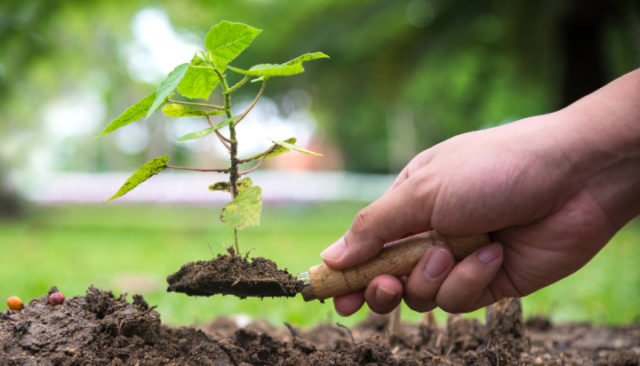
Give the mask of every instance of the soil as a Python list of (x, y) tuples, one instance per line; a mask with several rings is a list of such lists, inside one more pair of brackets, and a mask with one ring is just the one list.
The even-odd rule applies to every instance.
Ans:
[(230, 249), (227, 255), (221, 254), (209, 261), (200, 261), (188, 263), (182, 266), (178, 272), (168, 276), (167, 281), (169, 285), (168, 291), (184, 293), (191, 296), (210, 296), (216, 294), (233, 295), (243, 298), (249, 296), (266, 297), (285, 296), (289, 297), (294, 296), (303, 289), (304, 283), (285, 270), (279, 269), (273, 261), (260, 257), (249, 259), (245, 256), (237, 255)]
[(489, 307), (485, 324), (473, 319), (466, 319), (456, 315), (450, 316), (445, 327), (439, 327), (432, 316), (426, 316), (421, 324), (401, 324), (396, 334), (387, 334), (388, 317), (373, 314), (362, 323), (352, 329), (338, 325), (322, 324), (306, 331), (288, 325), (277, 327), (258, 321), (241, 328), (230, 318), (222, 317), (201, 328), (171, 328), (161, 324), (160, 316), (140, 295), (134, 295), (132, 301), (92, 287), (86, 295), (67, 299), (61, 306), (47, 304), (47, 295), (34, 299), (21, 311), (6, 311), (0, 315), (0, 365), (20, 365), (313, 365), (508, 365), (515, 364), (540, 365), (640, 365), (640, 325), (621, 327), (600, 327), (587, 324), (555, 325), (543, 318), (534, 318), (522, 322), (519, 299), (511, 299)]

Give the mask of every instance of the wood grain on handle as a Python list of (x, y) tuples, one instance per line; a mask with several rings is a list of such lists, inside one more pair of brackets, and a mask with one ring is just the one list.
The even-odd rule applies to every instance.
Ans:
[(437, 243), (448, 244), (457, 260), (461, 259), (490, 242), (487, 234), (464, 237), (445, 236), (434, 231), (425, 233), (407, 238), (388, 245), (375, 257), (369, 261), (361, 265), (343, 270), (333, 270), (322, 264), (311, 267), (309, 271), (310, 285), (305, 287), (302, 291), (302, 295), (305, 301), (316, 299), (324, 299), (364, 289), (373, 278), (381, 274), (388, 274), (396, 276), (409, 275), (426, 250)]

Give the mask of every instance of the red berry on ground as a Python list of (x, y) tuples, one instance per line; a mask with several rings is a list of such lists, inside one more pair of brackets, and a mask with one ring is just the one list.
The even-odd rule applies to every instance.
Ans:
[(48, 298), (48, 303), (51, 305), (60, 305), (64, 303), (65, 298), (63, 294), (59, 292), (55, 292), (51, 294), (50, 294)]
[(12, 310), (21, 310), (24, 308), (24, 304), (20, 298), (16, 296), (10, 296), (7, 300), (7, 306)]

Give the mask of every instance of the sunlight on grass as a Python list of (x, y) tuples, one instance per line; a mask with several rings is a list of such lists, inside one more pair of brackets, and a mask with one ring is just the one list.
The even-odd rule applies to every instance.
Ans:
[[(321, 321), (338, 322), (349, 325), (364, 317), (364, 310), (349, 319), (341, 318), (334, 312), (330, 301), (305, 303), (300, 297), (289, 299), (238, 299), (231, 297), (192, 298), (181, 294), (166, 293), (164, 278), (188, 261), (207, 259), (223, 250), (232, 238), (227, 227), (218, 222), (216, 208), (143, 205), (139, 206), (111, 205), (107, 206), (70, 206), (34, 208), (31, 216), (22, 221), (0, 222), (0, 248), (2, 255), (0, 270), (0, 299), (15, 294), (26, 300), (44, 294), (51, 285), (56, 285), (69, 296), (82, 295), (90, 284), (119, 293), (125, 288), (137, 289), (150, 303), (156, 305), (165, 322), (173, 324), (203, 323), (218, 315), (245, 314), (278, 323), (287, 321), (295, 325), (311, 325)], [(628, 226), (591, 262), (579, 272), (560, 282), (527, 297), (524, 301), (526, 314), (547, 314), (557, 321), (592, 321), (600, 323), (627, 323), (638, 318), (640, 306), (640, 270), (637, 265), (640, 252), (638, 241), (640, 225), (635, 223)], [(361, 204), (341, 203), (308, 206), (294, 205), (266, 208), (262, 226), (241, 233), (241, 249), (255, 256), (269, 257), (296, 274), (319, 262), (319, 252), (345, 231)], [(421, 315), (408, 310), (404, 312), (404, 319), (418, 320)]]

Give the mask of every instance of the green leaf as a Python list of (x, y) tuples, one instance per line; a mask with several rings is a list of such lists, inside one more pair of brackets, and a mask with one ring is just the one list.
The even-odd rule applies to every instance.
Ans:
[(109, 202), (126, 194), (151, 177), (157, 174), (161, 171), (167, 168), (169, 158), (166, 156), (162, 156), (151, 160), (146, 163), (130, 176), (127, 180), (114, 195), (109, 198), (106, 202)]
[(161, 105), (165, 103), (166, 99), (173, 93), (180, 82), (184, 76), (190, 64), (186, 63), (178, 66), (162, 81), (159, 87), (156, 92), (156, 96), (153, 103), (147, 113), (147, 117), (154, 113)]
[(222, 21), (211, 28), (205, 38), (205, 45), (210, 52), (214, 63), (220, 72), (224, 71), (229, 63), (241, 54), (263, 30), (240, 23), (226, 21)]
[(260, 224), (260, 219), (262, 206), (261, 191), (260, 187), (256, 186), (251, 187), (240, 191), (234, 199), (222, 209), (221, 216), (220, 215), (221, 221), (230, 225), (239, 230), (252, 226), (256, 226)]
[(235, 121), (237, 117), (231, 117), (211, 127), (205, 128), (205, 129), (190, 133), (180, 137), (177, 141), (182, 142), (201, 138), (206, 136), (218, 130), (223, 127), (228, 125)]
[(306, 154), (316, 156), (322, 157), (323, 155), (319, 153), (306, 149), (300, 147), (286, 141), (272, 141), (276, 144), (282, 147), (287, 149), (292, 150)]
[(188, 98), (209, 100), (210, 95), (219, 83), (219, 79), (214, 70), (202, 67), (193, 67), (203, 64), (203, 60), (196, 56), (187, 70), (184, 76), (177, 86), (177, 89), (180, 94)]
[(114, 131), (129, 124), (142, 118), (146, 115), (152, 104), (155, 99), (156, 93), (154, 92), (135, 104), (126, 109), (122, 114), (108, 124), (108, 125), (102, 133), (104, 135)]
[(207, 111), (189, 106), (184, 105), (175, 103), (171, 103), (164, 106), (162, 111), (166, 116), (173, 117), (198, 117), (212, 115), (217, 115), (225, 113), (224, 111), (220, 110), (215, 110)]
[(303, 62), (324, 58), (329, 58), (329, 56), (321, 52), (314, 52), (312, 53), (307, 53), (282, 64), (261, 64), (253, 66), (248, 70), (239, 69), (235, 67), (229, 66), (230, 70), (240, 74), (257, 77), (263, 77), (286, 76), (295, 75), (304, 72)]
[(217, 182), (209, 186), (209, 190), (214, 191), (224, 191), (229, 192), (230, 190), (229, 186), (230, 188), (229, 182), (223, 181), (219, 182)]

